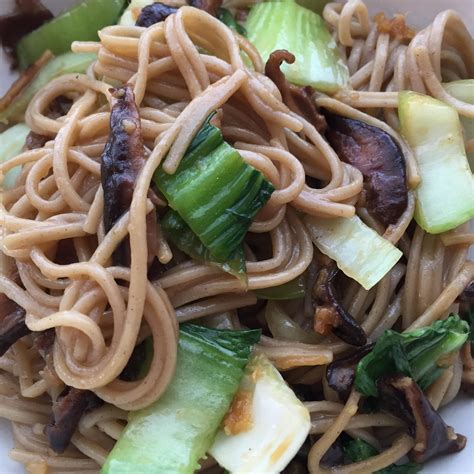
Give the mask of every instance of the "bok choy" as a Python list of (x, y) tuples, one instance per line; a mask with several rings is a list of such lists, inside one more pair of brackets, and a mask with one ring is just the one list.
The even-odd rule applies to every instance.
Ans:
[[(474, 104), (474, 79), (468, 79), (466, 80), (458, 80), (443, 84), (447, 92), (457, 99), (470, 104)], [(464, 135), (465, 141), (474, 140), (474, 118), (470, 117), (460, 116), (460, 120), (464, 130)], [(467, 150), (467, 155), (471, 170), (474, 172), (474, 149), (469, 152)]]
[(246, 275), (246, 271), (244, 250), (242, 246), (237, 247), (236, 251), (229, 258), (222, 260), (218, 260), (212, 256), (208, 250), (180, 216), (176, 211), (169, 210), (161, 221), (162, 228), (168, 239), (182, 251), (194, 259), (200, 261), (208, 262), (221, 268), (225, 271), (241, 279), (245, 279)]
[(297, 397), (268, 359), (261, 354), (253, 357), (245, 369), (245, 373), (236, 396), (212, 447), (209, 452), (222, 467), (233, 473), (280, 473), (295, 455), (307, 437), (311, 424), (308, 410)]
[(377, 381), (381, 376), (389, 374), (402, 374), (411, 377), (423, 391), (428, 387), (440, 376), (444, 369), (443, 365), (447, 355), (459, 349), (469, 337), (469, 326), (467, 322), (462, 320), (456, 315), (451, 315), (445, 320), (435, 321), (431, 326), (400, 334), (392, 330), (387, 330), (376, 342), (372, 351), (361, 359), (356, 368), (355, 381), (355, 387), (357, 391), (366, 396), (378, 396)]
[(458, 113), (453, 107), (436, 99), (410, 91), (404, 91), (399, 94), (399, 114), (402, 133), (414, 151), (421, 177), (421, 182), (416, 190), (416, 201), (415, 218), (418, 224), (426, 231), (434, 234), (447, 231), (456, 227), (474, 217), (474, 180), (466, 156)]
[[(223, 140), (221, 131), (210, 123), (210, 117), (192, 141), (176, 172), (172, 175), (165, 172), (161, 167), (155, 172), (154, 181), (168, 201), (169, 205), (189, 227), (208, 252), (205, 258), (220, 263), (230, 262), (242, 254), (242, 242), (255, 216), (270, 197), (274, 189), (261, 173), (244, 162), (239, 153)], [(172, 231), (173, 226), (179, 225), (172, 214), (165, 220), (170, 236), (174, 235), (177, 245), (184, 246), (184, 238), (179, 245), (177, 233)], [(197, 240), (193, 241), (194, 251), (189, 248), (191, 240), (187, 239), (188, 254), (205, 254), (204, 249), (197, 250)]]
[(27, 35), (20, 41), (17, 47), (17, 54), (20, 67), (23, 69), (37, 60), (43, 52), (48, 50), (55, 54), (61, 54), (69, 52), (73, 41), (81, 41), (96, 40), (98, 36), (97, 31), (116, 22), (124, 6), (125, 0), (83, 0), (80, 4), (58, 16)]
[[(21, 153), (22, 150), (25, 144), (26, 137), (30, 131), (26, 124), (21, 123), (10, 128), (0, 134), (0, 164), (5, 162)], [(2, 177), (0, 174), (0, 189), (8, 189), (14, 186), (17, 178), (21, 171), (21, 167), (17, 166), (9, 171)]]
[(171, 383), (162, 397), (147, 408), (130, 413), (128, 424), (108, 457), (101, 471), (105, 474), (126, 473), (161, 474), (191, 474), (200, 468), (198, 462), (207, 452), (238, 388), (253, 345), (260, 339), (260, 330), (234, 331), (222, 331), (189, 324), (181, 325), (176, 371)]
[(366, 289), (369, 289), (382, 279), (385, 275), (396, 263), (402, 257), (402, 252), (364, 223), (357, 215), (350, 218), (339, 218), (329, 219), (306, 216), (305, 222), (314, 243), (319, 249), (323, 253), (336, 261), (338, 267), (348, 276), (354, 279)]
[(340, 56), (336, 43), (332, 38), (323, 21), (318, 14), (299, 5), (293, 0), (285, 0), (278, 2), (265, 2), (254, 5), (251, 10), (245, 26), (248, 33), (248, 38), (255, 46), (266, 63), (272, 51), (284, 49), (295, 55), (296, 61), (292, 64), (284, 64), (281, 68), (287, 79), (292, 83), (303, 86), (311, 86), (322, 91), (330, 93), (347, 86), (349, 81), (349, 73), (346, 65)]

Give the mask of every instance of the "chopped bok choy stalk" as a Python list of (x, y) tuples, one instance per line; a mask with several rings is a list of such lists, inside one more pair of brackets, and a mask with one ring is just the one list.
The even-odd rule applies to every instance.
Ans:
[(245, 369), (245, 373), (236, 396), (220, 430), (209, 452), (221, 466), (232, 473), (280, 473), (295, 455), (307, 437), (311, 425), (309, 412), (286, 383), (276, 369), (264, 355), (258, 355), (253, 357)]
[(299, 5), (293, 0), (286, 0), (279, 2), (269, 2), (259, 3), (252, 7), (246, 25), (248, 39), (254, 44), (265, 62), (273, 51), (283, 49), (287, 50), (297, 58), (293, 64), (282, 64), (281, 69), (289, 81), (295, 84), (303, 86), (311, 86), (324, 92), (331, 93), (348, 86), (349, 80), (348, 68), (340, 56), (336, 43), (332, 38), (323, 21), (319, 15)]
[(300, 276), (286, 283), (273, 287), (259, 289), (254, 291), (255, 295), (260, 299), (275, 300), (284, 300), (295, 299), (304, 297), (305, 293), (305, 280), (304, 275), (300, 275)]
[(295, 321), (291, 317), (281, 306), (277, 301), (269, 301), (265, 309), (265, 317), (270, 331), (275, 339), (292, 340), (309, 344), (314, 344), (318, 342), (318, 336), (312, 329), (308, 330), (305, 330)]
[(44, 65), (33, 79), (28, 85), (15, 99), (6, 109), (0, 112), (0, 123), (6, 123), (22, 121), (24, 118), (24, 114), (33, 96), (43, 87), (55, 78), (65, 74), (78, 73), (85, 73), (88, 67), (97, 57), (95, 53), (77, 53), (69, 52), (54, 58)]
[(132, 0), (128, 6), (123, 13), (119, 20), (118, 24), (124, 26), (135, 26), (136, 23), (140, 15), (141, 10), (145, 7), (154, 3), (154, 0)]
[(224, 141), (220, 130), (209, 123), (210, 117), (192, 141), (176, 172), (172, 175), (165, 172), (161, 167), (155, 172), (154, 179), (157, 186), (167, 199), (170, 207), (177, 212), (209, 252), (210, 257), (217, 262), (224, 262), (235, 257), (236, 252), (240, 252), (243, 240), (255, 216), (270, 197), (274, 189), (261, 173), (246, 163), (237, 151)]
[[(25, 144), (26, 138), (30, 131), (26, 124), (20, 123), (8, 129), (0, 134), (0, 164), (5, 162), (19, 154), (20, 154)], [(4, 177), (0, 175), (0, 190), (4, 189), (8, 189), (13, 187), (21, 171), (21, 166), (17, 166), (6, 173)]]
[[(466, 80), (461, 80), (445, 83), (444, 86), (447, 92), (457, 99), (470, 104), (474, 104), (474, 79), (468, 79)], [(474, 140), (474, 118), (468, 117), (460, 115), (460, 120), (464, 130), (464, 137), (465, 141)], [(474, 172), (474, 150), (470, 151), (467, 151), (467, 156), (470, 166), (472, 172)]]
[(357, 391), (366, 396), (377, 396), (378, 392), (376, 383), (381, 376), (391, 374), (402, 374), (411, 377), (423, 391), (428, 387), (440, 376), (449, 360), (449, 354), (460, 349), (469, 336), (469, 326), (467, 322), (462, 320), (456, 315), (451, 315), (445, 320), (435, 321), (431, 326), (400, 334), (392, 330), (387, 330), (376, 342), (372, 351), (361, 359), (356, 367), (355, 386)]
[(429, 233), (435, 234), (453, 229), (474, 217), (474, 180), (466, 156), (458, 113), (453, 107), (436, 99), (410, 91), (404, 91), (399, 94), (399, 115), (402, 133), (414, 151), (422, 181), (415, 191), (416, 195), (415, 218), (419, 226)]
[(27, 35), (20, 41), (17, 47), (17, 52), (20, 68), (24, 69), (40, 57), (43, 52), (49, 50), (55, 54), (61, 54), (70, 51), (72, 41), (87, 41), (97, 40), (99, 30), (108, 25), (115, 24), (124, 6), (125, 0), (84, 0), (76, 6), (53, 19)]
[(179, 215), (176, 211), (170, 210), (165, 215), (160, 223), (167, 238), (182, 251), (195, 260), (207, 262), (215, 265), (221, 268), (225, 271), (241, 279), (246, 279), (246, 273), (245, 258), (243, 246), (238, 246), (234, 254), (225, 260), (219, 261), (212, 257), (209, 251)]
[(253, 345), (260, 339), (260, 330), (234, 331), (222, 331), (184, 323), (180, 328), (176, 373), (165, 393), (161, 398), (147, 408), (130, 413), (128, 424), (108, 457), (102, 469), (103, 474), (127, 473), (154, 474), (191, 474), (200, 468), (198, 462), (207, 452), (238, 388)]
[(305, 221), (313, 242), (321, 252), (336, 261), (338, 267), (348, 276), (354, 279), (368, 290), (381, 280), (402, 256), (402, 252), (366, 224), (356, 215), (350, 218), (338, 218), (330, 219), (307, 216)]

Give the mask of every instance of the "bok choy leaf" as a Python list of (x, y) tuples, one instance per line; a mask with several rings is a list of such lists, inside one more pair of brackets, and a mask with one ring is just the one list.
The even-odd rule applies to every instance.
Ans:
[(451, 315), (445, 320), (435, 321), (431, 326), (404, 333), (399, 333), (388, 329), (376, 342), (372, 351), (361, 359), (356, 368), (355, 383), (356, 390), (366, 396), (378, 396), (377, 381), (382, 375), (393, 374), (402, 374), (410, 377), (424, 390), (432, 384), (441, 374), (443, 370), (443, 359), (449, 354), (459, 349), (469, 337), (469, 326), (467, 322), (462, 320), (456, 315)]

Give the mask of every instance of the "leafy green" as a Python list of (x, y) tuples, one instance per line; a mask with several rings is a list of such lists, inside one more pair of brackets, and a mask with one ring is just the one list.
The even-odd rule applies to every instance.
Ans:
[(255, 295), (260, 299), (275, 300), (284, 300), (295, 299), (304, 297), (305, 293), (305, 285), (304, 276), (300, 274), (300, 276), (288, 282), (274, 287), (260, 289), (254, 291)]
[(438, 99), (411, 91), (403, 91), (399, 93), (398, 111), (401, 132), (413, 151), (417, 163), (421, 181), (414, 191), (416, 203), (414, 217), (419, 226), (432, 235), (456, 228), (474, 217), (474, 179), (467, 159), (462, 130), (458, 112), (454, 107)]
[(370, 444), (363, 440), (359, 438), (350, 440), (347, 444), (343, 446), (343, 450), (346, 457), (352, 462), (359, 462), (365, 460), (378, 454), (378, 450)]
[(349, 82), (349, 74), (347, 66), (341, 57), (335, 42), (322, 19), (318, 14), (299, 5), (293, 0), (278, 1), (257, 3), (253, 6), (245, 24), (248, 34), (248, 38), (259, 52), (263, 60), (267, 61), (271, 53), (280, 49), (284, 49), (292, 53), (295, 57), (295, 62), (291, 64), (282, 64), (281, 70), (289, 81), (295, 84), (303, 86), (310, 86), (328, 93), (333, 93), (342, 88), (347, 86)]
[(237, 151), (224, 141), (219, 129), (211, 125), (210, 116), (200, 131), (192, 141), (176, 172), (170, 176), (160, 166), (155, 173), (154, 180), (157, 186), (167, 199), (170, 207), (178, 214), (209, 252), (210, 259), (220, 263), (237, 258), (244, 238), (255, 216), (270, 197), (274, 189), (261, 173), (246, 163)]
[[(8, 129), (2, 133), (0, 133), (0, 164), (5, 162), (21, 153), (24, 146), (26, 138), (30, 131), (29, 127), (23, 123), (19, 123)], [(0, 191), (3, 189), (13, 188), (21, 171), (21, 166), (16, 166), (16, 167), (7, 172), (3, 178), (0, 174)]]
[[(358, 462), (363, 461), (378, 454), (379, 454), (378, 450), (370, 444), (359, 438), (355, 439), (352, 439), (343, 445), (343, 449), (347, 462)], [(414, 463), (406, 463), (400, 465), (392, 464), (380, 470), (376, 470), (374, 474), (416, 474), (419, 472), (420, 466)]]
[(365, 396), (377, 396), (378, 392), (376, 384), (379, 377), (386, 374), (397, 373), (409, 376), (415, 380), (423, 391), (441, 375), (443, 368), (438, 365), (440, 358), (459, 349), (469, 336), (469, 325), (456, 315), (451, 315), (445, 320), (436, 321), (430, 326), (401, 334), (388, 329), (377, 341), (372, 351), (360, 360), (356, 368), (355, 389)]
[(173, 378), (165, 393), (155, 402), (143, 409), (130, 412), (128, 423), (107, 459), (102, 469), (102, 474), (146, 474), (191, 474), (199, 469), (198, 461), (204, 456), (211, 446), (223, 418), (226, 413), (237, 390), (253, 346), (260, 338), (260, 330), (234, 331), (225, 331), (212, 329), (191, 324), (183, 324), (180, 328), (176, 370)]
[(245, 28), (237, 22), (232, 14), (228, 9), (224, 8), (219, 8), (217, 16), (219, 20), (225, 24), (230, 28), (238, 33), (243, 36), (246, 36), (247, 33)]
[(246, 280), (246, 270), (244, 250), (242, 245), (236, 249), (234, 253), (225, 260), (218, 260), (212, 256), (210, 252), (193, 232), (177, 212), (170, 210), (165, 215), (160, 223), (167, 238), (182, 251), (195, 260), (206, 262), (217, 266), (221, 268), (225, 271), (243, 280)]
[(124, 6), (125, 0), (84, 0), (78, 5), (41, 26), (22, 38), (17, 47), (17, 54), (20, 67), (23, 69), (34, 62), (48, 49), (55, 54), (61, 54), (69, 52), (73, 41), (90, 41), (98, 39), (98, 31), (107, 26), (116, 22)]
[(214, 351), (218, 352), (221, 358), (225, 357), (234, 365), (243, 369), (247, 363), (251, 352), (252, 346), (260, 340), (261, 334), (261, 330), (257, 329), (235, 331), (214, 329), (189, 323), (180, 325), (180, 332), (190, 338), (201, 344), (206, 346), (209, 351)]
[(405, 463), (399, 465), (393, 464), (383, 469), (377, 471), (373, 474), (417, 474), (420, 472), (421, 466), (415, 463)]

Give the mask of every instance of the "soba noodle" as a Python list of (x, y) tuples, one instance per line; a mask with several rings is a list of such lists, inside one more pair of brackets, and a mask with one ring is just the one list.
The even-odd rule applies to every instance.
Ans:
[[(341, 91), (332, 97), (316, 93), (316, 103), (340, 115), (361, 120), (387, 131), (401, 147), (406, 158), (409, 205), (397, 224), (385, 229), (358, 203), (363, 184), (361, 172), (341, 160), (315, 127), (286, 107), (277, 88), (264, 74), (264, 64), (254, 46), (205, 12), (185, 6), (161, 23), (146, 28), (117, 26), (103, 28), (99, 43), (75, 42), (72, 50), (99, 54), (87, 73), (58, 77), (38, 92), (27, 108), (26, 122), (32, 131), (50, 138), (42, 148), (26, 151), (0, 166), (2, 174), (21, 164), (23, 168), (14, 188), (4, 191), (0, 210), (2, 266), (0, 291), (26, 310), (26, 324), (32, 332), (55, 328), (54, 374), (46, 368), (29, 335), (19, 340), (0, 360), (0, 416), (11, 420), (16, 444), (11, 456), (34, 472), (97, 472), (122, 431), (129, 411), (145, 407), (161, 396), (175, 372), (178, 323), (216, 315), (233, 328), (243, 327), (236, 310), (257, 303), (251, 290), (273, 287), (291, 281), (311, 268), (314, 257), (313, 245), (301, 215), (351, 217), (357, 212), (365, 222), (403, 250), (407, 263), (399, 263), (369, 292), (352, 281), (345, 293), (344, 304), (372, 340), (397, 323), (402, 331), (424, 326), (458, 309), (456, 299), (474, 277), (474, 264), (467, 261), (468, 249), (474, 238), (467, 225), (445, 234), (429, 235), (417, 226), (413, 233), (406, 231), (413, 220), (415, 186), (421, 181), (412, 152), (398, 133), (397, 91), (408, 89), (432, 95), (454, 106), (461, 116), (474, 118), (474, 106), (457, 100), (442, 87), (441, 81), (474, 78), (474, 43), (458, 14), (450, 10), (437, 15), (433, 23), (410, 39), (380, 32), (361, 0), (350, 0), (345, 4), (329, 3), (323, 15), (348, 65), (353, 89)], [(238, 150), (245, 161), (262, 172), (277, 189), (250, 228), (251, 235), (262, 234), (271, 242), (271, 256), (261, 260), (248, 249), (248, 286), (220, 269), (192, 260), (176, 259), (161, 233), (156, 256), (165, 269), (156, 280), (147, 280), (146, 216), (162, 203), (148, 193), (154, 171), (162, 162), (165, 170), (174, 173), (189, 143), (208, 115), (215, 110), (225, 139)], [(358, 414), (359, 393), (353, 392), (344, 406), (336, 400), (325, 382), (323, 367), (351, 347), (329, 336), (314, 344), (264, 337), (255, 350), (266, 354), (285, 373), (289, 383), (325, 385), (326, 401), (306, 402), (313, 418), (311, 433), (319, 437), (309, 452), (309, 472), (329, 472), (319, 465), (322, 457), (343, 430), (383, 448), (381, 454), (361, 462), (337, 468), (338, 473), (372, 472), (400, 459), (413, 447), (413, 438), (404, 433), (402, 421), (387, 414)], [(132, 83), (140, 117), (148, 157), (135, 185), (131, 208), (106, 235), (102, 221), (104, 198), (100, 182), (100, 157), (108, 137), (111, 99), (110, 84)], [(83, 417), (67, 451), (61, 456), (51, 454), (43, 430), (51, 411), (51, 402), (66, 385), (91, 390), (106, 403)], [(472, 383), (474, 363), (467, 347), (451, 368), (430, 388), (429, 397), (436, 408), (454, 398), (462, 380)], [(137, 344), (152, 335), (154, 354), (148, 374), (141, 380), (129, 382), (118, 379)], [(112, 266), (111, 255), (126, 235), (131, 243), (131, 268)], [(53, 120), (45, 114), (49, 104), (61, 95), (74, 101), (67, 115)], [(67, 239), (74, 245), (68, 264), (60, 260), (60, 242)], [(382, 443), (377, 431), (386, 427), (399, 432), (388, 447)], [(242, 8), (256, 2), (227, 0), (227, 8)], [(308, 176), (325, 182), (321, 189), (310, 188), (305, 181)], [(309, 316), (302, 311), (298, 321), (304, 328)], [(19, 281), (13, 279), (11, 269), (18, 271)]]

